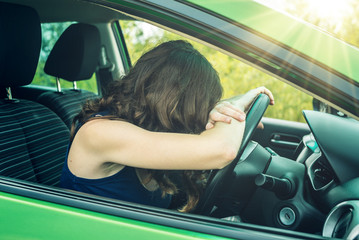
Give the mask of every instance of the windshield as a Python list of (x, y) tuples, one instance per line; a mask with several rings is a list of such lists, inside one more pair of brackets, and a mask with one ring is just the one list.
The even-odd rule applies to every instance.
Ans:
[(357, 14), (359, 10), (359, 1), (355, 0), (256, 0), (260, 3), (279, 11), (284, 12), (314, 25), (336, 37), (350, 44), (359, 47), (359, 15)]

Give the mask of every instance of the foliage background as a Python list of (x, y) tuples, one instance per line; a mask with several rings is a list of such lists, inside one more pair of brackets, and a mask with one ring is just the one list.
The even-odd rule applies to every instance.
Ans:
[(265, 115), (267, 117), (304, 122), (301, 109), (312, 109), (312, 97), (269, 75), (231, 57), (211, 48), (173, 33), (159, 29), (148, 24), (131, 21), (122, 21), (121, 26), (124, 32), (127, 46), (133, 63), (144, 53), (159, 44), (171, 40), (184, 39), (188, 41), (208, 59), (219, 74), (224, 92), (223, 98), (228, 98), (232, 96), (244, 93), (249, 90), (261, 86), (265, 86), (272, 91), (275, 97), (276, 105), (269, 107)]
[[(304, 122), (301, 110), (308, 109), (312, 109), (312, 97), (275, 78), (268, 75), (246, 64), (210, 48), (193, 41), (190, 41), (212, 64), (219, 74), (224, 91), (224, 99), (237, 94), (243, 93), (253, 88), (264, 85), (272, 91), (275, 97), (276, 104), (268, 109), (265, 115), (267, 117)], [(295, 17), (303, 20), (316, 26), (340, 39), (341, 39), (354, 46), (359, 46), (359, 1), (355, 0), (262, 0), (270, 6), (270, 2), (277, 3), (281, 10)], [(185, 38), (172, 33), (156, 29), (145, 24), (139, 24), (135, 22), (122, 22), (121, 24), (127, 40), (127, 45), (130, 51), (131, 59), (135, 62), (142, 54), (158, 44), (165, 41)], [(313, 1), (320, 8), (319, 10), (325, 13), (325, 17), (318, 15), (318, 12), (313, 11)], [(325, 6), (333, 3), (338, 5), (338, 9), (326, 9)], [(329, 16), (333, 10), (336, 18)], [(155, 31), (156, 34), (148, 34), (149, 31)], [(341, 10), (346, 12), (342, 12), (339, 19), (338, 14)]]
[[(272, 91), (276, 100), (276, 104), (268, 109), (265, 116), (267, 117), (305, 122), (302, 116), (301, 110), (306, 109), (312, 109), (312, 97), (246, 64), (199, 43), (186, 39), (194, 45), (212, 64), (219, 74), (224, 91), (224, 98), (243, 93), (253, 88), (264, 85)], [(307, 11), (310, 9), (308, 1), (300, 0), (270, 0), (279, 2), (283, 10), (294, 16), (309, 22), (342, 39), (353, 45), (359, 46), (359, 14), (354, 14), (359, 11), (359, 1), (353, 0), (342, 0), (345, 1), (350, 1), (351, 14), (344, 15), (340, 22), (332, 21), (318, 17), (311, 11)], [(120, 23), (125, 36), (127, 46), (133, 64), (145, 52), (157, 45), (166, 41), (185, 38), (175, 34), (146, 24), (133, 21), (121, 21)], [(47, 75), (43, 70), (46, 59), (55, 42), (60, 35), (71, 23), (60, 23), (42, 24), (43, 43), (38, 67), (33, 84), (37, 85), (55, 87), (55, 77)], [(81, 81), (77, 83), (79, 88), (88, 90), (98, 93), (95, 75), (88, 81)], [(72, 88), (72, 83), (62, 80), (61, 83), (63, 88)]]

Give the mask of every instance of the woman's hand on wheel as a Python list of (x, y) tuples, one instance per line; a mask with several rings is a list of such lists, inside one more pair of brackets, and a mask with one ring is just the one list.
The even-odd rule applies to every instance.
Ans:
[[(270, 90), (262, 86), (251, 90), (246, 93), (247, 94), (237, 96), (229, 99), (223, 100), (217, 103), (210, 113), (208, 122), (206, 126), (207, 130), (214, 127), (215, 122), (221, 122), (230, 123), (233, 118), (241, 122), (245, 120), (246, 116), (244, 111), (248, 109), (250, 105), (257, 96), (262, 93), (268, 95), (270, 99), (270, 104), (273, 105), (274, 103), (274, 99), (273, 95)], [(265, 127), (260, 123), (258, 127), (262, 129)]]
[(206, 127), (207, 130), (213, 128), (216, 121), (217, 122), (221, 122), (230, 123), (232, 119), (233, 118), (241, 122), (245, 120), (246, 116), (246, 114), (238, 107), (233, 104), (229, 101), (225, 100), (221, 100), (223, 101), (218, 102), (214, 108), (211, 111), (209, 115), (209, 119), (207, 124)]
[(265, 94), (269, 96), (271, 106), (272, 105), (274, 105), (274, 99), (273, 95), (270, 90), (262, 86), (251, 90), (236, 100), (237, 100), (236, 105), (238, 105), (242, 107), (246, 112), (248, 109), (259, 94)]

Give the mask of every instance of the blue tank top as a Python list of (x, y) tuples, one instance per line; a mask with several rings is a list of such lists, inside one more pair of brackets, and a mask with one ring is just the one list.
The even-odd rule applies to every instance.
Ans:
[[(64, 188), (111, 198), (142, 204), (164, 208), (168, 208), (171, 201), (171, 195), (166, 195), (163, 199), (161, 190), (151, 191), (147, 190), (141, 183), (136, 173), (135, 168), (127, 166), (115, 174), (108, 177), (97, 179), (87, 179), (78, 177), (72, 174), (67, 164), (67, 158), (68, 154), (67, 152), (65, 163), (63, 168), (60, 182), (60, 186)], [(79, 126), (76, 133), (78, 130), (81, 126)], [(69, 146), (71, 146), (71, 142)]]

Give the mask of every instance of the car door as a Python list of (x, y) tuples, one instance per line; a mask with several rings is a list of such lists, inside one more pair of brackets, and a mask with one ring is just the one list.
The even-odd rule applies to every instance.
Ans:
[(299, 147), (303, 137), (304, 136), (310, 133), (309, 127), (304, 123), (292, 121), (270, 118), (263, 118), (262, 121), (264, 127), (263, 129), (259, 128), (256, 131), (252, 139), (268, 149), (268, 150), (273, 152), (275, 154), (295, 160), (296, 149)]
[(274, 239), (323, 239), (322, 237), (304, 233), (299, 233), (277, 229), (271, 229), (260, 226), (252, 226), (245, 224), (191, 214), (185, 214), (174, 211), (141, 205), (137, 205), (126, 202), (89, 195), (61, 189), (51, 188), (38, 184), (30, 184), (19, 180), (0, 177), (0, 222), (1, 226), (0, 239), (65, 239), (169, 239)]

